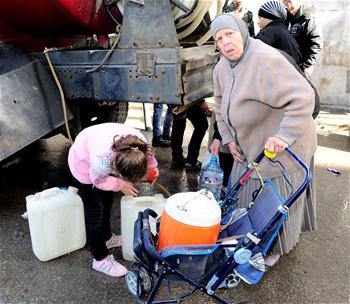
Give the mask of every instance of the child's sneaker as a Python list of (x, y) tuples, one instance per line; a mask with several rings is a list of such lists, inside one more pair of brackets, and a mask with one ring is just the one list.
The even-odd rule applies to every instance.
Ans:
[(127, 268), (126, 268), (115, 260), (113, 256), (114, 255), (108, 255), (107, 257), (100, 261), (93, 259), (93, 263), (92, 268), (105, 274), (112, 277), (120, 277), (124, 276), (127, 272)]
[(106, 240), (106, 245), (108, 249), (109, 249), (122, 246), (122, 237), (123, 236), (119, 235), (112, 234), (112, 236), (107, 242)]

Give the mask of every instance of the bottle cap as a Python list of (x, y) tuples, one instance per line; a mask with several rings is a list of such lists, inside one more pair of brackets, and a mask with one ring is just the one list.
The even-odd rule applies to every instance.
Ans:
[(211, 157), (210, 162), (213, 163), (217, 163), (218, 161), (218, 160), (217, 156), (212, 154)]

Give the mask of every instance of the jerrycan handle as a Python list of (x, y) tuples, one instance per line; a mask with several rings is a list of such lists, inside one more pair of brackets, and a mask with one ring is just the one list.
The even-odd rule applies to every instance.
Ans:
[(74, 194), (78, 194), (78, 190), (79, 192), (78, 188), (71, 186), (69, 186), (68, 189), (68, 191)]
[[(133, 197), (134, 203), (143, 206), (141, 205), (146, 204), (147, 207), (149, 205), (146, 203), (150, 202), (150, 197), (151, 197), (152, 200), (153, 196), (140, 196), (142, 197)], [(156, 199), (157, 202), (160, 199)]]
[(146, 202), (150, 201), (150, 196), (144, 196), (140, 197), (134, 197), (134, 201), (138, 203), (139, 202)]
[(40, 194), (41, 197), (44, 198), (50, 197), (58, 194), (62, 191), (59, 189), (61, 188), (55, 187), (53, 188), (52, 188), (42, 191)]

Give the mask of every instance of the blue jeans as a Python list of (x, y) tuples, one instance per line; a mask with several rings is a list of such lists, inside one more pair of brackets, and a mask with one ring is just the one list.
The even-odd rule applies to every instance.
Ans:
[[(163, 110), (163, 103), (155, 103), (154, 105), (153, 120), (152, 122), (153, 126), (153, 137), (158, 137), (162, 135), (160, 124), (161, 122), (161, 118)], [(168, 104), (163, 126), (163, 134), (169, 134), (170, 132), (171, 127), (173, 119), (173, 115), (172, 112), (173, 106)]]

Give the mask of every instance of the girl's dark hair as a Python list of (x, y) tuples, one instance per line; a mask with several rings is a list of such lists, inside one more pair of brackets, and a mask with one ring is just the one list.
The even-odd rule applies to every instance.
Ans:
[(147, 167), (147, 155), (149, 147), (143, 140), (138, 137), (134, 135), (128, 135), (124, 137), (115, 136), (113, 140), (112, 150), (116, 152), (116, 157), (114, 161), (112, 161), (112, 166), (120, 175), (122, 179), (129, 181), (136, 182), (146, 175)]

